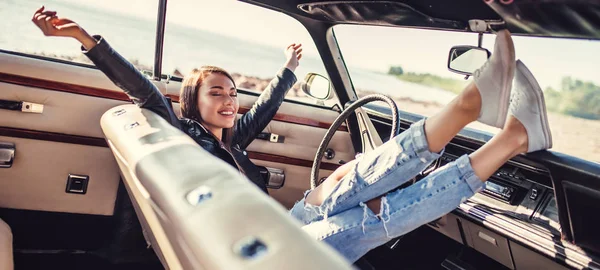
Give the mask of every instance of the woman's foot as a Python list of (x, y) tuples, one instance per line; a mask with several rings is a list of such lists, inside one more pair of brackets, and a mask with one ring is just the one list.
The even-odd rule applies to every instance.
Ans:
[(477, 120), (485, 124), (500, 128), (502, 128), (506, 120), (509, 103), (511, 88), (515, 70), (515, 53), (514, 46), (509, 30), (502, 30), (497, 33), (494, 50), (492, 55), (488, 61), (479, 69), (474, 72), (474, 82), (481, 95), (481, 109)]
[(526, 144), (519, 149), (520, 152), (531, 152), (539, 150), (547, 149), (552, 147), (552, 139), (547, 118), (546, 108), (543, 93), (534, 76), (519, 59), (516, 63), (516, 71), (514, 83), (510, 101), (509, 116), (504, 129), (510, 129), (515, 131), (515, 135), (521, 134), (518, 131), (520, 124), (526, 132), (527, 137)]
[(526, 153), (528, 149), (528, 135), (527, 131), (525, 127), (516, 117), (512, 115), (508, 115), (507, 120), (503, 128), (502, 132), (504, 132), (506, 136), (503, 137), (503, 140), (507, 148), (514, 150), (511, 156), (515, 156), (519, 154)]

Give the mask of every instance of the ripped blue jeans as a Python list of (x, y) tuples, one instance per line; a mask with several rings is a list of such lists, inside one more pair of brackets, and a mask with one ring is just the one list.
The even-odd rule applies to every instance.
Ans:
[[(326, 242), (350, 261), (354, 262), (371, 250), (397, 237), (407, 233), (450, 212), (467, 199), (482, 189), (484, 184), (474, 173), (467, 155), (462, 156), (455, 161), (438, 169), (411, 186), (397, 190), (393, 190), (413, 178), (439, 157), (443, 153), (433, 153), (429, 151), (424, 129), (424, 119), (414, 124), (407, 130), (376, 149), (359, 157), (355, 166), (341, 180), (320, 206), (314, 206), (304, 202), (310, 190), (306, 192), (303, 199), (295, 204), (289, 213), (304, 224), (303, 229), (316, 239)], [(380, 213), (375, 214), (364, 203), (382, 195)]]

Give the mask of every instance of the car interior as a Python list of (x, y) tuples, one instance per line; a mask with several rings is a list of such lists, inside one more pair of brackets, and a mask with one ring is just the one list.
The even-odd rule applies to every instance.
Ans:
[[(479, 66), (464, 62), (465, 55), (480, 63), (488, 59), (492, 48), (481, 48), (482, 35), (507, 28), (516, 36), (600, 40), (600, 3), (596, 1), (422, 0), (359, 1), (245, 0), (241, 3), (285, 15), (299, 22), (310, 33), (328, 76), (311, 73), (302, 80), (301, 91), (319, 103), (313, 104), (286, 99), (271, 122), (245, 151), (254, 163), (265, 168), (264, 173), (270, 178), (268, 197), (233, 168), (202, 149), (193, 140), (155, 114), (131, 104), (128, 96), (93, 66), (24, 53), (0, 49), (0, 269), (104, 269), (109, 268), (190, 269), (600, 269), (600, 233), (594, 225), (600, 221), (600, 163), (552, 150), (523, 154), (512, 159), (493, 175), (483, 190), (446, 215), (369, 252), (357, 262), (347, 262), (331, 248), (310, 238), (287, 212), (307, 190), (359, 153), (368, 152), (424, 117), (405, 109), (386, 96), (375, 94), (359, 100), (332, 28), (337, 25), (365, 25), (471, 33), (473, 43), (453, 46), (446, 61), (450, 71), (468, 76)], [(151, 76), (156, 87), (171, 100), (174, 111), (179, 112), (179, 92), (183, 78), (161, 71), (162, 49), (168, 0), (157, 1), (155, 60)], [(466, 128), (448, 145), (443, 155), (411, 183), (465, 154), (472, 153), (492, 137), (489, 133)], [(239, 87), (240, 115), (250, 110), (260, 94)], [(384, 107), (371, 101), (384, 101)]]

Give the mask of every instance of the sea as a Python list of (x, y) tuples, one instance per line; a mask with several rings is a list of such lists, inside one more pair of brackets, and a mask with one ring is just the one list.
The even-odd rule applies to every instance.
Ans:
[[(0, 49), (28, 53), (73, 57), (81, 59), (85, 57), (80, 53), (78, 41), (59, 37), (45, 37), (31, 21), (32, 13), (42, 5), (59, 12), (59, 16), (64, 15), (80, 24), (91, 34), (101, 34), (122, 55), (128, 59), (150, 67), (153, 63), (156, 34), (156, 22), (152, 20), (103, 10), (97, 10), (88, 6), (59, 0), (0, 0), (0, 18), (4, 19), (0, 26)], [(263, 78), (270, 78), (282, 67), (282, 48), (273, 47), (244, 40), (228, 35), (198, 29), (187, 26), (169, 23), (167, 18), (164, 42), (163, 65), (163, 73), (171, 73), (176, 69), (184, 74), (193, 68), (204, 65), (213, 65), (222, 67), (231, 72)], [(456, 95), (443, 90), (403, 81), (387, 74), (358, 67), (349, 66), (352, 82), (355, 88), (386, 94), (395, 97), (409, 97), (413, 100), (446, 104)], [(321, 60), (314, 57), (303, 57), (297, 73), (314, 72), (326, 75)]]

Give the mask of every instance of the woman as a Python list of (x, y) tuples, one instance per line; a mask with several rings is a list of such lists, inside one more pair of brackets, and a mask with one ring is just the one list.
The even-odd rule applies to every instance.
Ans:
[(206, 150), (235, 167), (244, 174), (263, 191), (267, 192), (266, 184), (268, 180), (263, 178), (258, 167), (251, 162), (244, 150), (268, 124), (276, 113), (286, 94), (296, 81), (294, 72), (302, 56), (302, 48), (300, 44), (291, 44), (285, 49), (286, 61), (284, 66), (263, 92), (250, 110), (237, 121), (235, 120), (239, 107), (235, 82), (229, 73), (218, 67), (206, 66), (194, 70), (184, 78), (180, 94), (180, 100), (182, 119), (178, 119), (169, 102), (152, 83), (131, 64), (109, 46), (107, 41), (100, 36), (92, 36), (74, 22), (65, 18), (58, 18), (55, 11), (45, 11), (43, 6), (34, 13), (32, 20), (46, 36), (59, 36), (75, 38), (82, 44), (83, 53), (110, 79), (127, 93), (138, 106), (153, 111), (187, 134)]
[[(376, 149), (340, 167), (317, 188), (306, 192), (305, 197), (292, 208), (290, 214), (305, 224), (302, 228), (316, 239), (326, 242), (351, 261), (355, 261), (370, 250), (406, 233), (451, 211), (482, 188), (486, 180), (507, 161), (518, 154), (550, 148), (552, 143), (542, 91), (533, 76), (521, 61), (515, 62), (514, 47), (509, 32), (505, 30), (497, 33), (494, 54), (474, 75), (474, 82), (434, 116), (415, 123), (407, 130)], [(235, 86), (230, 78), (222, 73), (204, 79), (199, 88), (195, 84), (198, 71), (186, 78), (182, 92), (182, 110), (189, 119), (178, 121), (166, 100), (143, 76), (111, 49), (102, 38), (93, 39), (71, 21), (56, 18), (54, 12), (44, 12), (41, 8), (34, 16), (34, 21), (46, 35), (63, 35), (78, 38), (88, 50), (87, 54), (102, 71), (133, 98), (137, 104), (155, 111), (176, 125), (178, 124), (203, 147), (231, 164), (239, 160), (219, 150), (228, 148), (220, 140), (228, 141), (227, 136), (219, 137), (219, 132), (233, 126), (237, 103), (233, 98), (212, 95), (212, 93), (235, 95)], [(440, 156), (448, 142), (466, 125), (475, 120), (503, 129), (494, 138), (472, 154), (465, 155), (437, 170), (411, 186), (397, 191), (397, 187), (414, 177)], [(249, 117), (245, 116), (236, 124), (231, 141), (234, 149), (247, 146), (273, 115), (285, 93), (296, 79), (286, 68), (272, 83), (253, 108)], [(297, 64), (299, 57), (299, 47), (293, 45), (287, 61)], [(195, 103), (194, 92), (188, 89), (196, 87), (199, 98)]]

